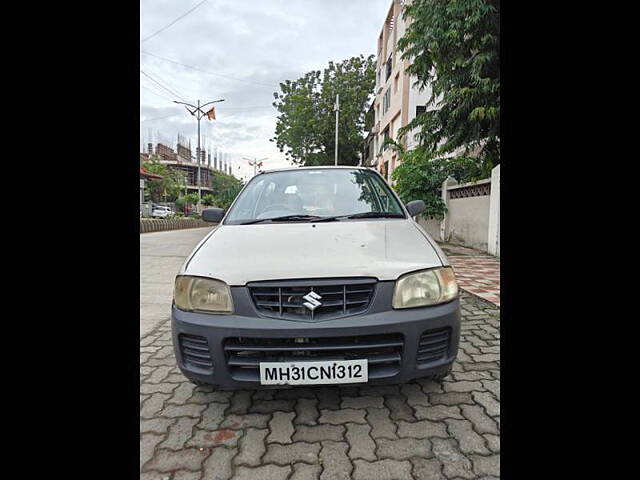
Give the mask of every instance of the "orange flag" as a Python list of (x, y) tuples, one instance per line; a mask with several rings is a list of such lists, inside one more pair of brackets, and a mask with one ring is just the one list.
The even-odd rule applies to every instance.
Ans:
[(214, 120), (216, 119), (215, 112), (215, 107), (212, 107), (206, 114), (209, 120)]

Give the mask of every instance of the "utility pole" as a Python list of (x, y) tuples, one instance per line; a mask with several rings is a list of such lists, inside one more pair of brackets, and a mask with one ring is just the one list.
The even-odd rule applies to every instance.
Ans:
[(335, 166), (339, 165), (338, 164), (338, 132), (339, 110), (339, 94), (336, 94), (336, 99), (335, 110), (336, 114), (335, 127)]
[[(175, 103), (184, 105), (188, 112), (197, 119), (197, 134), (198, 142), (196, 156), (198, 164), (197, 176), (198, 198), (198, 202), (197, 206), (199, 212), (201, 201), (201, 173), (200, 166), (201, 162), (200, 145), (200, 119), (207, 114), (201, 109), (208, 105), (224, 101), (224, 99), (220, 99), (218, 100), (212, 101), (202, 105), (200, 104), (200, 100), (197, 101), (197, 106), (196, 106), (183, 102), (173, 101)], [(190, 106), (193, 110), (189, 110)]]
[(251, 166), (252, 165), (254, 168), (254, 176), (256, 176), (257, 172), (257, 165), (263, 161), (267, 160), (267, 158), (264, 158), (259, 160), (254, 158), (253, 160), (249, 158), (243, 157), (243, 159), (247, 160)]

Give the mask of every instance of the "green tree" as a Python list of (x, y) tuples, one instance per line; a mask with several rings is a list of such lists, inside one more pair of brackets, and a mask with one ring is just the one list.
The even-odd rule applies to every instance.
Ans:
[(432, 92), (426, 112), (418, 116), (399, 132), (403, 135), (416, 127), (419, 131), (418, 140), (428, 154), (444, 155), (453, 154), (460, 159), (471, 155), (479, 157), (484, 175), (500, 162), (500, 70), (499, 62), (500, 21), (500, 0), (414, 0), (404, 9), (403, 17), (411, 19), (404, 36), (397, 42), (403, 57), (412, 61), (407, 71), (417, 77), (416, 86), (420, 87), (431, 86)]
[(362, 55), (338, 63), (330, 62), (323, 71), (315, 70), (307, 73), (295, 81), (288, 80), (280, 84), (280, 92), (274, 92), (274, 106), (278, 112), (275, 135), (270, 141), (275, 141), (277, 146), (293, 163), (301, 165), (329, 165), (334, 163), (335, 147), (335, 94), (339, 94), (340, 109), (339, 120), (339, 165), (357, 165), (362, 146), (365, 115), (375, 84), (375, 66), (373, 54), (366, 58)]
[(404, 203), (414, 200), (424, 200), (426, 208), (423, 216), (441, 219), (446, 212), (446, 208), (441, 196), (441, 190), (442, 184), (448, 177), (452, 177), (459, 181), (464, 181), (479, 176), (481, 167), (477, 159), (463, 156), (447, 157), (439, 157), (422, 146), (415, 149), (405, 151), (402, 147), (394, 142), (389, 142), (397, 150), (402, 161), (393, 171), (392, 176), (395, 182), (394, 189)]
[(151, 179), (147, 181), (145, 189), (149, 194), (151, 201), (156, 202), (164, 201), (173, 202), (179, 197), (183, 190), (185, 182), (185, 175), (180, 171), (169, 168), (166, 164), (160, 163), (159, 157), (153, 156), (150, 160), (145, 161), (142, 165), (145, 170), (163, 177), (162, 179)]
[(180, 197), (175, 200), (176, 206), (179, 210), (184, 210), (186, 206), (195, 206), (198, 202), (198, 195), (195, 191), (186, 195)]
[(210, 206), (214, 205), (215, 201), (215, 200), (214, 196), (210, 194), (207, 194), (202, 196), (202, 204), (206, 206)]
[(215, 171), (211, 177), (211, 187), (213, 191), (213, 202), (209, 205), (214, 205), (220, 208), (228, 209), (231, 204), (243, 186), (243, 182), (235, 177), (230, 175)]

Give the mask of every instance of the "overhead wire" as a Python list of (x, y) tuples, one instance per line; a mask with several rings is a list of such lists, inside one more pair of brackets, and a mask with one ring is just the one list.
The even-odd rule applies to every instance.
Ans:
[(180, 16), (178, 17), (168, 24), (150, 35), (142, 39), (141, 44), (145, 42), (166, 30), (183, 18), (194, 11), (208, 0), (202, 0), (202, 1)]
[(240, 78), (224, 74), (209, 72), (197, 67), (192, 66), (161, 56), (145, 51), (141, 51), (142, 54), (157, 58), (165, 61), (171, 63), (187, 68), (191, 69), (210, 75), (217, 76), (233, 80), (262, 86), (272, 88), (279, 88), (279, 85), (269, 84), (261, 82), (250, 80)]
[(173, 101), (170, 98), (160, 94), (142, 85), (140, 87), (145, 90), (159, 97), (169, 101)]
[(174, 91), (164, 85), (150, 75), (141, 69), (140, 72), (156, 84), (169, 93), (174, 96), (186, 102), (188, 100), (186, 100), (180, 95)]

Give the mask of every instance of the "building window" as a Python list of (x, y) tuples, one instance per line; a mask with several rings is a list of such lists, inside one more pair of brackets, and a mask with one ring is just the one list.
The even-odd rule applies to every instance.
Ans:
[(386, 151), (389, 148), (387, 143), (386, 142), (389, 138), (389, 127), (388, 127), (383, 131), (382, 151)]
[(392, 67), (392, 54), (390, 54), (389, 58), (386, 63), (386, 73), (385, 82), (388, 81), (391, 75)]
[(394, 93), (397, 93), (398, 89), (399, 79), (399, 73), (398, 73), (395, 78), (394, 81)]
[(417, 105), (416, 108), (416, 117), (420, 115), (421, 114), (426, 112), (426, 106), (424, 105)]
[(390, 106), (390, 98), (391, 90), (389, 89), (388, 88), (383, 97), (383, 115), (389, 110)]

